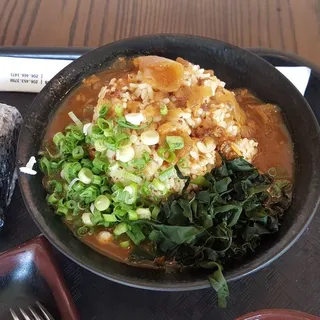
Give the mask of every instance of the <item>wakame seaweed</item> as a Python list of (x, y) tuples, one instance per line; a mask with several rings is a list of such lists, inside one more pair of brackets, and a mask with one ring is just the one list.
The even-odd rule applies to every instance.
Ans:
[[(156, 244), (157, 256), (164, 256), (168, 259), (174, 258), (181, 266), (211, 268), (215, 270), (209, 278), (210, 285), (217, 291), (219, 306), (226, 307), (226, 299), (229, 295), (228, 287), (222, 273), (222, 266), (226, 264), (231, 260), (241, 258), (249, 251), (254, 251), (259, 244), (262, 235), (271, 234), (278, 231), (281, 218), (285, 210), (289, 207), (291, 200), (291, 182), (284, 180), (276, 180), (267, 174), (260, 174), (256, 168), (242, 158), (237, 158), (229, 161), (224, 160), (221, 166), (206, 174), (201, 181), (201, 190), (194, 192), (192, 198), (185, 192), (181, 195), (171, 195), (166, 202), (162, 203), (156, 220), (140, 220), (132, 223), (136, 225), (140, 225), (147, 238)], [(189, 178), (184, 176), (177, 170), (179, 177), (186, 180), (186, 185), (190, 182)]]

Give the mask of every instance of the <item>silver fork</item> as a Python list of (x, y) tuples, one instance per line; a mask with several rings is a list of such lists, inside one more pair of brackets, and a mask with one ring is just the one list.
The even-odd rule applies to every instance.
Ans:
[(20, 318), (14, 310), (10, 308), (10, 312), (14, 320), (18, 320), (22, 319), (27, 320), (54, 320), (54, 318), (52, 316), (40, 302), (36, 301), (36, 304), (40, 310), (36, 312), (35, 309), (30, 306), (28, 306), (28, 308), (29, 312), (19, 307), (20, 308), (18, 308), (22, 316), (22, 318)]

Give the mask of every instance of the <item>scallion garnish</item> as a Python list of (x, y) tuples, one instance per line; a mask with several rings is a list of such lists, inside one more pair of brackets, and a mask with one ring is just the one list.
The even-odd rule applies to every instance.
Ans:
[(49, 195), (47, 199), (47, 202), (52, 205), (56, 204), (57, 202), (58, 204), (59, 198), (56, 193), (53, 193)]
[(110, 199), (105, 195), (99, 195), (95, 200), (94, 204), (95, 208), (99, 211), (104, 211), (108, 209), (111, 203)]
[(123, 241), (119, 243), (120, 247), (125, 248), (131, 247), (130, 246), (130, 241)]
[(127, 232), (128, 230), (128, 225), (124, 222), (120, 222), (122, 223), (117, 224), (113, 231), (114, 234), (117, 235), (117, 236)]
[(176, 156), (174, 152), (170, 150), (163, 147), (161, 148), (159, 148), (157, 152), (160, 157), (166, 161), (170, 163), (172, 163), (176, 160)]
[(116, 222), (118, 221), (116, 216), (113, 214), (104, 214), (102, 215), (105, 222)]
[(65, 137), (63, 133), (59, 132), (57, 133), (53, 136), (53, 141), (56, 146), (59, 146), (62, 141), (63, 141)]
[(74, 113), (74, 111), (73, 113), (72, 111), (68, 113), (69, 116), (79, 128), (81, 128), (82, 131), (83, 125), (82, 123)]
[(169, 167), (169, 168), (161, 172), (161, 174), (159, 176), (159, 180), (161, 181), (165, 181), (169, 179), (170, 178), (174, 177), (176, 175), (176, 171), (174, 167)]
[(102, 105), (99, 111), (99, 116), (100, 118), (104, 118), (107, 114), (109, 109), (109, 105), (107, 104), (103, 104), (105, 105)]
[(93, 178), (93, 174), (91, 170), (87, 168), (83, 168), (79, 171), (78, 176), (79, 180), (85, 184), (90, 184), (92, 182)]
[(89, 187), (83, 190), (79, 195), (80, 200), (82, 200), (87, 204), (89, 204), (95, 201), (95, 200), (100, 194), (100, 193), (99, 189), (95, 186), (89, 186)]
[(84, 154), (84, 150), (82, 146), (78, 146), (74, 148), (72, 152), (72, 155), (73, 159), (78, 160), (83, 158), (85, 153)]
[(168, 145), (170, 150), (178, 150), (183, 148), (184, 146), (184, 139), (180, 136), (166, 136), (166, 141)]
[(115, 112), (118, 117), (122, 116), (123, 114), (123, 106), (121, 105), (116, 105), (115, 108)]
[(143, 126), (141, 126), (135, 125), (127, 121), (126, 121), (124, 117), (122, 119), (122, 117), (118, 119), (116, 119), (116, 121), (120, 127), (125, 128), (127, 128), (137, 130), (141, 130), (145, 129), (151, 125), (152, 121), (151, 121), (147, 124)]
[(168, 111), (168, 109), (166, 105), (167, 104), (162, 104), (160, 107), (160, 114), (163, 116), (167, 115)]

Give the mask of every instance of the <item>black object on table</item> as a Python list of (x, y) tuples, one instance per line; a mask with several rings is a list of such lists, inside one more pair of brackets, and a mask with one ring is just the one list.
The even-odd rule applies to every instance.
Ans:
[[(283, 308), (294, 309), (314, 314), (320, 316), (320, 217), (318, 212), (305, 232), (294, 246), (281, 257), (266, 268), (242, 279), (229, 284), (231, 293), (227, 309), (218, 309), (215, 293), (212, 289), (184, 292), (158, 292), (132, 288), (121, 285), (99, 277), (77, 265), (59, 252), (54, 250), (55, 255), (82, 319), (122, 319), (126, 318), (137, 319), (192, 319), (229, 320), (246, 313), (260, 309), (273, 308)], [(4, 228), (0, 233), (0, 252), (22, 243), (40, 233), (24, 206), (19, 188), (17, 187), (6, 215), (6, 223)], [(311, 68), (312, 72), (305, 96), (320, 122), (320, 69), (297, 56), (266, 49), (249, 49), (276, 66), (307, 66)], [(73, 59), (89, 50), (85, 48), (77, 49), (66, 48), (62, 49), (21, 48), (0, 48), (0, 55), (63, 59)], [(29, 106), (36, 94), (22, 93), (0, 92), (0, 102), (9, 104), (17, 107), (23, 116), (27, 115)]]

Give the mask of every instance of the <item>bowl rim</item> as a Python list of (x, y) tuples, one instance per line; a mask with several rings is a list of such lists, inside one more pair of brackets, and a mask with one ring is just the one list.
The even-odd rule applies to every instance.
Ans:
[[(296, 317), (293, 319), (298, 320), (298, 316), (300, 320), (319, 320), (319, 317), (316, 316), (312, 314), (310, 314), (296, 310), (290, 309), (262, 309), (264, 310), (260, 310), (253, 312), (251, 312), (236, 318), (235, 320), (268, 320), (270, 316), (271, 317), (281, 317), (280, 320), (283, 317)], [(285, 318), (288, 320), (291, 318)], [(255, 317), (260, 317), (258, 318), (253, 318)]]
[[(32, 218), (36, 224), (53, 246), (70, 259), (84, 268), (102, 277), (118, 283), (133, 287), (151, 290), (164, 291), (184, 291), (202, 289), (210, 287), (209, 283), (206, 278), (192, 282), (171, 283), (169, 288), (169, 284), (163, 284), (159, 282), (152, 282), (143, 279), (139, 279), (139, 283), (134, 279), (118, 275), (114, 276), (107, 273), (94, 266), (83, 263), (67, 246), (52, 235), (49, 228), (45, 227), (35, 216), (33, 212), (36, 207), (34, 203), (30, 202), (24, 191), (23, 182), (24, 178), (19, 172), (19, 184), (23, 200)], [(155, 38), (163, 38), (168, 37), (176, 40), (191, 39), (194, 41), (209, 41), (213, 44), (227, 45), (233, 49), (252, 55), (262, 63), (274, 67), (262, 58), (246, 49), (212, 38), (186, 34), (164, 34), (155, 34), (132, 37), (112, 42), (96, 48), (86, 53), (73, 61), (50, 80), (33, 101), (30, 107), (37, 103), (37, 99), (54, 81), (65, 70), (72, 68), (75, 62), (80, 61), (93, 53), (108, 49), (110, 46), (112, 52), (112, 46), (126, 43), (131, 41), (140, 40), (151, 40)], [(308, 217), (304, 219), (304, 224), (296, 234), (287, 236), (286, 244), (278, 243), (272, 248), (276, 253), (270, 258), (264, 253), (260, 256), (258, 260), (254, 260), (242, 267), (241, 271), (233, 270), (227, 273), (225, 277), (228, 282), (237, 280), (264, 268), (277, 259), (293, 246), (306, 229), (314, 216), (320, 203), (320, 197), (319, 195), (315, 202), (313, 208)], [(320, 129), (315, 116), (311, 108), (305, 99), (288, 79), (274, 68), (274, 72), (291, 86), (291, 90), (295, 91), (299, 95), (313, 120), (319, 136), (320, 136)], [(17, 156), (17, 159), (21, 158), (20, 152), (21, 148), (23, 132), (25, 126), (25, 122), (19, 136)]]

